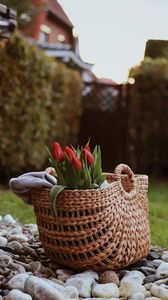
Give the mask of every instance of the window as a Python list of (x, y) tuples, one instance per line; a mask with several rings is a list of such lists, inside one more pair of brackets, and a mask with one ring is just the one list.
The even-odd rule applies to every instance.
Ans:
[(58, 34), (57, 39), (60, 43), (64, 43), (65, 39), (65, 36), (62, 34)]
[(43, 24), (43, 25), (40, 26), (39, 41), (43, 43), (45, 43), (49, 42), (49, 36), (51, 32), (51, 29), (47, 26)]

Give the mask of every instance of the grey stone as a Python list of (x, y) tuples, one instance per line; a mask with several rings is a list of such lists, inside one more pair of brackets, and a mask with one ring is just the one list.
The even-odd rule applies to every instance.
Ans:
[(8, 247), (9, 247), (16, 250), (22, 250), (23, 247), (22, 246), (18, 241), (12, 241), (8, 243)]
[(13, 289), (13, 290), (9, 292), (5, 299), (8, 300), (32, 300), (32, 297), (31, 296), (20, 291), (16, 289)]
[(13, 277), (8, 281), (7, 285), (9, 289), (17, 289), (21, 291), (24, 291), (24, 287), (25, 281), (29, 276), (29, 274), (25, 273), (22, 273), (18, 274)]
[[(25, 292), (26, 292), (31, 295), (33, 299), (40, 300), (65, 300), (65, 296), (59, 291), (55, 288), (53, 287), (42, 279), (34, 276), (29, 276), (25, 282)], [(68, 300), (68, 298), (66, 299)]]
[(42, 268), (42, 264), (38, 261), (33, 261), (35, 262), (30, 262), (29, 265), (31, 269), (32, 272), (36, 272), (34, 271), (40, 272)]
[(0, 267), (6, 267), (12, 262), (12, 258), (3, 251), (4, 252), (0, 253)]
[(164, 251), (161, 257), (162, 260), (166, 262), (168, 262), (168, 251)]
[(58, 280), (64, 281), (64, 282), (68, 280), (70, 277), (74, 275), (74, 271), (67, 269), (59, 269), (57, 270), (56, 271), (56, 272)]
[(11, 268), (15, 270), (19, 273), (25, 273), (26, 272), (24, 267), (21, 265), (17, 263), (12, 263), (10, 264), (10, 268)]
[(158, 259), (162, 256), (161, 255), (160, 251), (150, 251), (149, 256), (149, 257), (154, 259)]
[(163, 261), (160, 259), (156, 259), (152, 261), (151, 264), (156, 268), (158, 268)]
[(148, 283), (152, 283), (156, 281), (158, 278), (156, 275), (150, 275), (145, 277), (143, 282), (144, 284)]
[(38, 234), (38, 228), (36, 224), (30, 224), (32, 223), (28, 224), (25, 224), (25, 226), (28, 230), (30, 233), (34, 235), (34, 234)]

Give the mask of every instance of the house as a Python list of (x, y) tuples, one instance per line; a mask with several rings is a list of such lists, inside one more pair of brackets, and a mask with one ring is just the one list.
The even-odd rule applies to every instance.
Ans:
[(24, 28), (24, 34), (35, 44), (41, 48), (45, 50), (46, 54), (50, 56), (61, 60), (68, 65), (73, 68), (78, 69), (81, 73), (85, 72), (90, 71), (93, 65), (85, 62), (82, 60), (79, 53), (78, 38), (74, 36), (73, 31), (74, 26), (73, 25), (57, 0), (32, 0), (36, 8), (36, 16), (33, 20), (28, 26)]
[(12, 33), (17, 25), (17, 23), (16, 19), (17, 15), (16, 11), (12, 9), (7, 7), (7, 6), (0, 4), (0, 38), (9, 38), (11, 31)]
[(45, 51), (47, 55), (56, 58), (60, 60), (66, 64), (70, 67), (78, 70), (83, 80), (84, 86), (83, 92), (83, 96), (86, 96), (94, 90), (96, 89), (96, 93), (100, 101), (100, 109), (104, 111), (110, 109), (108, 110), (113, 110), (116, 102), (118, 98), (118, 85), (113, 81), (109, 79), (99, 79), (93, 74), (92, 69), (92, 64), (83, 61), (80, 56), (79, 49), (79, 42), (77, 37), (75, 37), (73, 32), (74, 26), (57, 0), (32, 0), (35, 6), (36, 10), (36, 15), (31, 23), (24, 29), (24, 33), (32, 42)]

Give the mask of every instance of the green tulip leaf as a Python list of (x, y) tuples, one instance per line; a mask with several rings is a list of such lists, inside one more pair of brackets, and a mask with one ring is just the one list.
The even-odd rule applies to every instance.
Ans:
[(102, 173), (99, 177), (95, 178), (94, 182), (100, 187), (101, 184), (105, 181), (106, 177), (107, 176), (103, 174)]
[(66, 187), (67, 186), (56, 185), (52, 187), (50, 191), (50, 196), (51, 206), (51, 210), (52, 216), (56, 217), (57, 216), (56, 207), (56, 200), (58, 196)]
[[(94, 179), (100, 176), (101, 176), (102, 172), (101, 159), (101, 152), (100, 147), (99, 145), (95, 151), (95, 162), (93, 175)], [(97, 154), (96, 152), (97, 149)]]

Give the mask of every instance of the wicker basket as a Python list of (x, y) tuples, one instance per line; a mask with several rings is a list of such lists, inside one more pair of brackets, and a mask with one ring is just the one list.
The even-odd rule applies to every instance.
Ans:
[(110, 183), (109, 187), (102, 189), (80, 190), (64, 190), (58, 197), (56, 203), (57, 217), (53, 218), (51, 214), (50, 197), (50, 189), (32, 190), (32, 200), (34, 207), (41, 241), (47, 256), (58, 263), (68, 267), (84, 269), (87, 268), (98, 270), (111, 269), (117, 269), (125, 267), (138, 261), (143, 258), (148, 254), (150, 246), (150, 234), (148, 218), (148, 203), (147, 199), (148, 181), (148, 176), (144, 175), (135, 175), (127, 165), (121, 164), (116, 167), (114, 174), (110, 174), (107, 179)]

